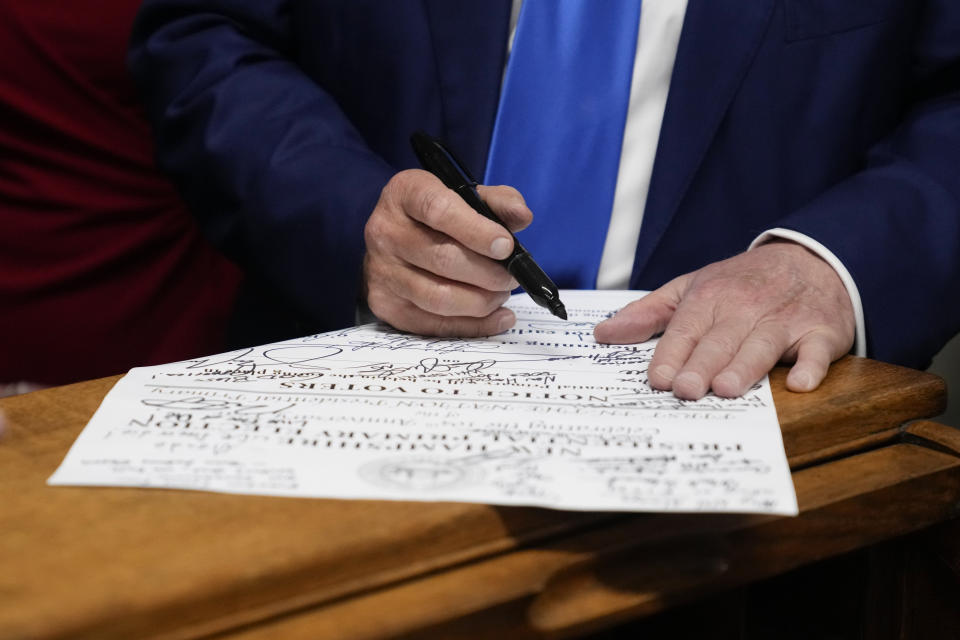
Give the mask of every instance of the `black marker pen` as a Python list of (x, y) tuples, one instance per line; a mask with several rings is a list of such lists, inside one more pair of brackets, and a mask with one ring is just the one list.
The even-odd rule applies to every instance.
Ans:
[[(480, 197), (476, 189), (477, 182), (466, 169), (440, 141), (418, 130), (411, 137), (411, 144), (423, 168), (435, 175), (449, 188), (453, 190), (478, 213), (499, 224), (503, 224)], [(537, 264), (511, 232), (514, 245), (511, 255), (500, 261), (521, 286), (537, 304), (549, 310), (554, 315), (566, 321), (567, 315), (564, 305), (560, 302), (558, 288)]]

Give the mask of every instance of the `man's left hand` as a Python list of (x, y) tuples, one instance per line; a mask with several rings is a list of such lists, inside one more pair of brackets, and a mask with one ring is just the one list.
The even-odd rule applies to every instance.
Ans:
[(787, 389), (804, 392), (816, 389), (825, 377), (830, 364), (850, 351), (855, 336), (855, 316), (847, 291), (833, 267), (801, 245), (784, 241), (774, 241), (675, 279), (641, 299), (626, 306), (613, 317), (595, 326), (595, 338), (600, 343), (623, 344), (642, 342), (663, 331), (648, 370), (649, 383), (656, 389), (671, 390), (681, 399), (699, 399), (711, 389), (721, 397), (741, 396), (779, 361), (795, 362), (787, 378)]

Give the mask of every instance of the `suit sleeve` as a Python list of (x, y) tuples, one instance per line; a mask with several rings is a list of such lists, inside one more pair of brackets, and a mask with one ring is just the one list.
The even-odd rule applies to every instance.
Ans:
[(839, 183), (799, 211), (780, 221), (778, 226), (796, 230), (822, 242), (843, 262), (859, 288), (865, 316), (868, 356), (919, 368), (927, 367), (932, 356), (960, 329), (960, 36), (960, 6), (953, 0), (929, 3), (928, 17), (914, 48), (914, 84), (899, 127), (870, 149), (864, 170)]
[(147, 0), (142, 7), (132, 35), (129, 63), (156, 131), (158, 165), (172, 176), (208, 235), (222, 250), (268, 285), (320, 329), (352, 325), (363, 252), (363, 227), (393, 169), (369, 149), (334, 100), (304, 74), (295, 61), (287, 0)]

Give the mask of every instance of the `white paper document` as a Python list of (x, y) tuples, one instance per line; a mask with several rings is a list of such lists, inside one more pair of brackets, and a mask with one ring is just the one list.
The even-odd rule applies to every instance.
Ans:
[(641, 295), (637, 292), (561, 292), (571, 321), (559, 320), (521, 294), (508, 303), (519, 317), (514, 330), (484, 339), (425, 338), (399, 332), (382, 325), (366, 325), (173, 364), (133, 369), (112, 389), (48, 483), (55, 485), (159, 487), (282, 496), (476, 502), (503, 505), (530, 505), (572, 510), (797, 513), (797, 505), (768, 381), (759, 382), (743, 398), (684, 401), (648, 387), (646, 372), (656, 341), (626, 346), (597, 345), (592, 336), (594, 324)]

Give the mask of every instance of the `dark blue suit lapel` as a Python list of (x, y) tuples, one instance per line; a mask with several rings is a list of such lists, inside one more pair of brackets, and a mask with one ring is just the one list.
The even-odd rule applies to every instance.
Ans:
[(748, 69), (770, 21), (775, 0), (689, 0), (673, 73), (631, 281), (636, 282), (677, 210), (697, 171), (726, 112)]
[(503, 68), (505, 60), (511, 7), (511, 0), (423, 0), (433, 45), (439, 86), (444, 130), (432, 133), (443, 137), (475, 175), (482, 177), (496, 112)]

